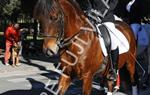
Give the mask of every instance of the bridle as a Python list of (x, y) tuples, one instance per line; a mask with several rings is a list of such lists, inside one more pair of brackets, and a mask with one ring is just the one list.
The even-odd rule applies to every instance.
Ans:
[(55, 39), (56, 39), (56, 43), (59, 47), (59, 49), (62, 49), (68, 46), (72, 43), (73, 38), (80, 33), (80, 31), (76, 33), (72, 36), (67, 38), (64, 37), (64, 26), (65, 22), (64, 19), (64, 15), (63, 10), (59, 4), (58, 3), (58, 7), (60, 11), (60, 15), (56, 18), (58, 19), (54, 21), (56, 22), (60, 25), (59, 29), (60, 28), (59, 30), (61, 30), (57, 32), (56, 36), (51, 35), (47, 34), (44, 34), (43, 32), (42, 37), (46, 38)]

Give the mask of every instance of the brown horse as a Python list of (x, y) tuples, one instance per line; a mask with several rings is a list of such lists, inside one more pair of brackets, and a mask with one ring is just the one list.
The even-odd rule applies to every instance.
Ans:
[[(72, 0), (38, 0), (38, 1), (35, 7), (34, 13), (34, 17), (38, 19), (40, 22), (42, 26), (43, 35), (44, 37), (43, 50), (47, 55), (51, 56), (55, 55), (59, 53), (61, 62), (60, 65), (63, 72), (62, 76), (60, 77), (59, 82), (60, 95), (64, 95), (64, 94), (72, 81), (77, 78), (83, 80), (83, 95), (90, 95), (92, 86), (92, 81), (93, 77), (102, 65), (104, 60), (104, 55), (103, 55), (97, 34), (92, 31), (91, 26), (86, 19), (83, 12), (80, 9), (76, 2)], [(132, 84), (136, 83), (134, 79), (135, 65), (136, 47), (135, 42), (134, 35), (129, 26), (123, 22), (116, 21), (115, 24), (116, 28), (120, 30), (125, 36), (129, 42), (130, 46), (130, 48), (128, 52), (119, 55), (119, 61), (118, 65), (119, 69), (123, 67), (126, 64), (128, 71), (129, 71)], [(109, 87), (109, 91), (112, 91), (112, 87)]]

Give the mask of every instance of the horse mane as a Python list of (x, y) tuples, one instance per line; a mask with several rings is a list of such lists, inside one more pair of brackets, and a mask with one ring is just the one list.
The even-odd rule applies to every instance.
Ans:
[[(56, 3), (55, 4), (55, 0), (38, 0), (38, 1), (35, 6), (34, 9), (33, 17), (34, 15), (35, 18), (39, 18), (37, 17), (42, 16), (49, 17), (49, 16), (51, 12), (55, 12), (56, 11), (58, 7)], [(83, 16), (83, 12), (80, 7), (77, 3), (76, 1), (72, 0), (66, 0), (67, 2), (73, 6), (76, 11), (77, 14), (82, 14)]]
[(67, 0), (70, 4), (74, 6), (77, 11), (78, 14), (83, 14), (83, 9), (82, 11), (79, 5), (76, 1), (77, 0)]
[[(85, 18), (83, 10), (81, 10), (80, 6), (78, 4), (75, 0), (61, 0), (60, 4), (61, 2), (64, 7), (65, 5), (65, 10), (67, 10), (68, 11), (71, 18), (70, 20), (72, 20), (74, 22), (75, 26), (80, 27), (81, 24), (82, 26), (85, 22)], [(80, 30), (75, 30), (78, 31)]]
[(54, 12), (56, 10), (57, 6), (54, 2), (54, 0), (38, 0), (38, 1), (35, 6), (33, 16), (34, 14), (35, 19), (36, 18), (40, 16), (42, 16), (49, 17), (50, 13), (50, 12)]

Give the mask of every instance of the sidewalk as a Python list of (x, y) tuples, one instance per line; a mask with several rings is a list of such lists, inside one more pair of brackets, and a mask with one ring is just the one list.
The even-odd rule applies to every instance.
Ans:
[[(2, 62), (2, 60), (1, 60), (0, 65), (0, 76), (2, 77), (6, 77), (11, 75), (14, 76), (12, 75), (25, 74), (30, 74), (42, 72), (47, 72), (51, 70), (54, 70), (55, 69), (52, 62), (48, 61), (47, 58), (43, 57), (43, 55), (39, 55), (41, 56), (33, 56), (22, 58), (24, 57), (20, 57), (20, 61), (21, 65), (20, 66), (16, 66), (14, 67), (10, 65), (9, 66), (5, 66)], [(2, 55), (4, 54), (0, 55), (0, 59), (1, 59), (3, 59), (4, 55)]]

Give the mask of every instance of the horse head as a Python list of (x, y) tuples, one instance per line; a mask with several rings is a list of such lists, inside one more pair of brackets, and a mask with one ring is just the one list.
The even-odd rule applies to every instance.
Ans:
[[(76, 32), (78, 31), (81, 21), (79, 21), (79, 14), (71, 3), (69, 3), (70, 2), (74, 2), (70, 0), (68, 3), (68, 0), (38, 0), (38, 1), (34, 9), (34, 17), (39, 20), (40, 24), (41, 23), (43, 35), (44, 39), (43, 50), (46, 55), (51, 56), (57, 55), (59, 50), (59, 46), (60, 42), (64, 39), (64, 36), (71, 36)], [(70, 31), (72, 31), (72, 34), (66, 35), (64, 35), (64, 30), (65, 32)], [(72, 29), (69, 27), (68, 26), (69, 23), (72, 27)], [(78, 21), (79, 23), (76, 22)], [(65, 19), (65, 23), (64, 21)]]
[(41, 22), (42, 34), (44, 38), (43, 50), (45, 54), (50, 55), (48, 56), (56, 55), (59, 49), (58, 45), (56, 44), (61, 40), (63, 31), (62, 27), (63, 25), (63, 14), (60, 7), (56, 1), (58, 0), (38, 0), (38, 1), (34, 9), (34, 17), (39, 20), (40, 24)]

